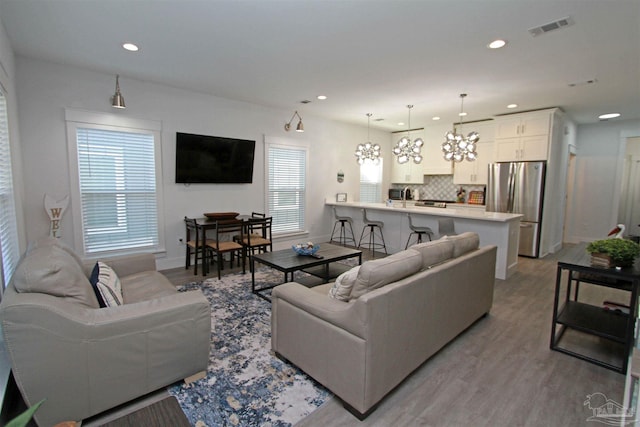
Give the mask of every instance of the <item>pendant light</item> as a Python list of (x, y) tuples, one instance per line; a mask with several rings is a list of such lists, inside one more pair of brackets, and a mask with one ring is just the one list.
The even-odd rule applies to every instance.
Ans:
[(363, 165), (367, 160), (371, 162), (375, 165), (378, 165), (380, 162), (380, 144), (371, 144), (370, 133), (370, 118), (372, 115), (371, 113), (367, 113), (368, 120), (367, 131), (368, 129), (367, 142), (363, 144), (358, 144), (357, 149), (356, 147), (355, 155), (358, 159), (357, 160), (360, 165)]
[[(474, 161), (477, 157), (477, 151), (476, 153), (477, 143), (480, 138), (478, 132), (472, 131), (465, 138), (462, 134), (458, 134), (454, 125), (453, 131), (448, 131), (445, 135), (445, 141), (442, 145), (442, 150), (444, 154), (444, 160), (451, 161), (460, 162), (466, 159), (468, 161)], [(468, 95), (463, 93), (464, 94), (460, 94), (461, 102), (460, 123), (459, 123), (461, 132), (462, 130), (463, 118), (465, 114), (463, 108), (463, 104), (464, 98)]]
[(119, 75), (117, 75), (116, 78), (116, 86), (115, 93), (112, 98), (112, 107), (120, 109), (125, 109), (126, 107), (124, 99), (120, 91), (119, 82)]
[(398, 163), (403, 164), (413, 160), (414, 163), (418, 164), (422, 162), (421, 149), (425, 142), (420, 137), (412, 141), (410, 135), (411, 126), (410, 121), (410, 112), (414, 105), (407, 105), (408, 111), (408, 126), (407, 135), (401, 138), (393, 149), (393, 153), (397, 156)]

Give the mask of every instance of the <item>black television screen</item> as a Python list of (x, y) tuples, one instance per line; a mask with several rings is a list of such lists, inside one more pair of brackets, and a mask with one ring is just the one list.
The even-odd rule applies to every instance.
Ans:
[(221, 137), (199, 135), (176, 132), (176, 183), (252, 183), (255, 145), (255, 141)]

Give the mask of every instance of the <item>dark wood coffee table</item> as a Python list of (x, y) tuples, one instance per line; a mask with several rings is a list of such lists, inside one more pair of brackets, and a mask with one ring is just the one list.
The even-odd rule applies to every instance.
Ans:
[(335, 262), (338, 261), (357, 257), (360, 265), (362, 261), (362, 251), (327, 243), (322, 243), (316, 255), (322, 256), (322, 258), (317, 258), (310, 256), (304, 256), (296, 254), (292, 249), (288, 249), (271, 252), (256, 254), (252, 256), (250, 261), (252, 276), (252, 292), (257, 295), (270, 301), (270, 298), (260, 292), (274, 288), (276, 285), (262, 287), (256, 289), (255, 284), (255, 264), (256, 262), (266, 265), (284, 273), (284, 283), (293, 280), (294, 271), (303, 271), (319, 279), (314, 281), (305, 281), (307, 286), (311, 286), (327, 282), (352, 268), (350, 266)]

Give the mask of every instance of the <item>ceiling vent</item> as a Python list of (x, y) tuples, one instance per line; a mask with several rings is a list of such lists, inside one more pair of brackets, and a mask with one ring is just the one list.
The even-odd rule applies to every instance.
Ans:
[(575, 23), (571, 17), (566, 17), (556, 21), (545, 24), (538, 27), (535, 27), (528, 30), (530, 34), (534, 37), (551, 31), (563, 28), (569, 26), (573, 25)]

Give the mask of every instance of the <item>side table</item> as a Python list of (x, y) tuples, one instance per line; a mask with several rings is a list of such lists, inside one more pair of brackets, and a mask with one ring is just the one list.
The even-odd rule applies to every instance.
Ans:
[[(586, 243), (577, 245), (558, 261), (550, 345), (551, 349), (588, 361), (623, 374), (627, 372), (629, 359), (634, 343), (635, 314), (637, 310), (638, 287), (640, 283), (640, 271), (637, 266), (619, 269), (596, 267), (591, 265), (590, 256), (586, 251)], [(578, 350), (563, 347), (561, 343), (564, 334), (569, 328), (619, 344), (621, 351), (618, 355), (619, 365), (586, 354)], [(579, 301), (579, 287), (581, 283), (628, 291), (630, 314), (607, 310), (602, 307)], [(567, 277), (564, 298), (561, 299), (562, 279), (563, 271)], [(572, 296), (572, 287), (575, 281), (575, 288)]]

